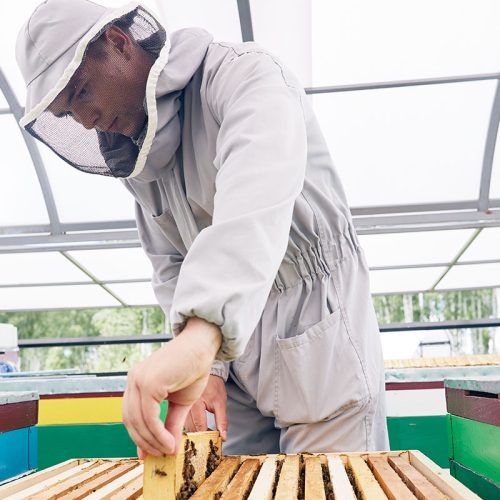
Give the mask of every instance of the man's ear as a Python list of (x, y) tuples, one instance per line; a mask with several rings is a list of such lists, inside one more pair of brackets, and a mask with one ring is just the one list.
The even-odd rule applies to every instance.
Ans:
[(113, 51), (125, 56), (127, 60), (131, 57), (132, 42), (130, 38), (124, 31), (119, 28), (115, 26), (110, 26), (103, 34), (104, 39), (107, 43), (108, 47)]

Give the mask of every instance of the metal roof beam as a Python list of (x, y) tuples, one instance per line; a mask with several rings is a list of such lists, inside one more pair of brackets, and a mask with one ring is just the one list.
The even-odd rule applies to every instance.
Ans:
[(313, 87), (305, 88), (305, 92), (310, 95), (317, 94), (355, 91), (374, 90), (418, 86), (461, 83), (478, 81), (495, 80), (500, 79), (500, 73), (487, 73), (483, 74), (479, 74), (450, 77), (431, 78), (378, 82), (355, 84), (329, 86)]
[(237, 0), (238, 10), (240, 22), (241, 31), (242, 35), (242, 41), (245, 42), (250, 41), (254, 41), (253, 29), (250, 4), (249, 0)]
[(487, 213), (475, 211), (470, 211), (466, 212), (462, 211), (437, 213), (415, 213), (399, 215), (388, 215), (362, 216), (353, 218), (358, 234), (377, 234), (403, 232), (474, 228), (495, 227), (500, 226), (500, 210), (492, 210)]
[(0, 238), (0, 253), (12, 253), (45, 251), (57, 251), (106, 248), (122, 248), (141, 247), (137, 230), (124, 230), (122, 231), (106, 231), (98, 232), (54, 235), (12, 236)]
[[(139, 343), (166, 342), (173, 338), (167, 334), (147, 334), (145, 335), (98, 336), (78, 337), (46, 338), (30, 339), (19, 339), (19, 348), (35, 348), (58, 347), (104, 345)], [(492, 318), (493, 319), (458, 320), (431, 322), (419, 322), (395, 323), (380, 325), (379, 329), (381, 333), (388, 332), (394, 332), (439, 330), (458, 329), (489, 328), (500, 327), (500, 318)]]
[(489, 208), (489, 204), (490, 188), (494, 156), (498, 130), (500, 121), (500, 80), (497, 84), (492, 106), (484, 151), (482, 169), (480, 184), (480, 191), (479, 196), (478, 209), (483, 212), (487, 211)]
[[(472, 210), (477, 210), (477, 200), (463, 200), (465, 201), (443, 202), (412, 204), (386, 205), (381, 205), (360, 207), (352, 207), (351, 212), (353, 216), (371, 215), (394, 214), (426, 212), (440, 212), (449, 211)], [(490, 201), (490, 208), (500, 208), (500, 199), (495, 199)]]
[[(91, 281), (68, 281), (64, 282), (27, 283), (15, 284), (0, 284), (0, 288), (21, 288), (44, 287), (71, 286), (87, 285), (96, 284), (95, 282)], [(133, 279), (127, 279), (105, 280), (99, 280), (99, 282), (105, 285), (140, 283), (151, 283), (151, 278), (135, 278)]]

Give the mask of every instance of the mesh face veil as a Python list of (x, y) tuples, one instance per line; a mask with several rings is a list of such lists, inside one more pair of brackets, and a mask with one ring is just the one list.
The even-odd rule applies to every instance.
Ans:
[[(167, 62), (170, 46), (166, 32), (151, 14), (135, 2), (121, 9), (99, 11), (99, 19), (61, 56), (54, 56), (54, 61), (44, 67), (34, 79), (26, 76), (32, 69), (24, 70), (28, 88), (28, 102), (30, 97), (30, 86), (33, 81), (39, 82), (52, 71), (56, 73), (49, 88), (45, 82), (45, 89), (39, 102), (27, 103), (27, 112), (20, 123), (29, 133), (47, 145), (59, 156), (74, 167), (84, 172), (123, 178), (134, 177), (142, 171), (155, 134), (156, 118), (155, 88), (159, 74)], [(46, 38), (58, 36), (57, 26), (37, 30)], [(75, 0), (54, 0), (54, 4), (63, 5), (66, 10), (71, 12)], [(31, 38), (30, 25), (37, 12), (27, 24), (25, 38)], [(81, 6), (101, 7), (84, 0), (77, 0)], [(65, 67), (61, 69), (61, 60), (71, 58)], [(40, 59), (44, 59), (44, 54), (40, 53)]]

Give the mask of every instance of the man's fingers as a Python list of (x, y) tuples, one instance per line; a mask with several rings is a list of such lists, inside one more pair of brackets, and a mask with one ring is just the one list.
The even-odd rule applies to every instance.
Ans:
[(175, 447), (171, 453), (177, 453), (182, 437), (184, 423), (192, 405), (182, 405), (169, 401), (169, 405), (167, 415), (165, 421), (165, 429), (175, 438)]
[(227, 430), (228, 426), (227, 409), (226, 399), (218, 399), (214, 401), (213, 407), (215, 416), (216, 428), (220, 432), (221, 436), (224, 441), (227, 439)]
[(158, 446), (147, 429), (143, 421), (140, 398), (136, 386), (131, 380), (125, 392), (122, 409), (123, 421), (130, 436), (137, 446), (148, 453), (157, 456), (162, 454), (162, 450), (158, 448)]
[(192, 406), (188, 416), (186, 420), (186, 428), (189, 432), (193, 432), (206, 431), (207, 428), (206, 406), (203, 400), (199, 400)]
[(159, 417), (160, 413), (160, 405), (150, 394), (143, 392), (140, 398), (140, 406), (142, 413), (144, 428), (140, 429), (142, 435), (147, 436), (149, 442), (152, 440), (156, 447), (167, 454), (171, 454), (175, 448), (175, 441), (173, 436), (165, 428)]

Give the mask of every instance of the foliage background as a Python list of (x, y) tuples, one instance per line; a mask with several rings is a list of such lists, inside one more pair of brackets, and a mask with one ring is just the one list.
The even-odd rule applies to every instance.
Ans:
[[(0, 312), (0, 323), (11, 323), (17, 327), (19, 339), (127, 335), (166, 333), (170, 328), (160, 307), (136, 308), (124, 308), (22, 312)], [(463, 320), (500, 317), (500, 288), (463, 291), (398, 295), (383, 295), (374, 297), (374, 304), (380, 324), (423, 321)], [(32, 371), (76, 368), (83, 372), (122, 372), (146, 357), (161, 344), (157, 343), (82, 347), (59, 347), (28, 349), (20, 349), (21, 367), (23, 371)], [(491, 328), (446, 330), (453, 355), (494, 353), (500, 351), (499, 329)]]

